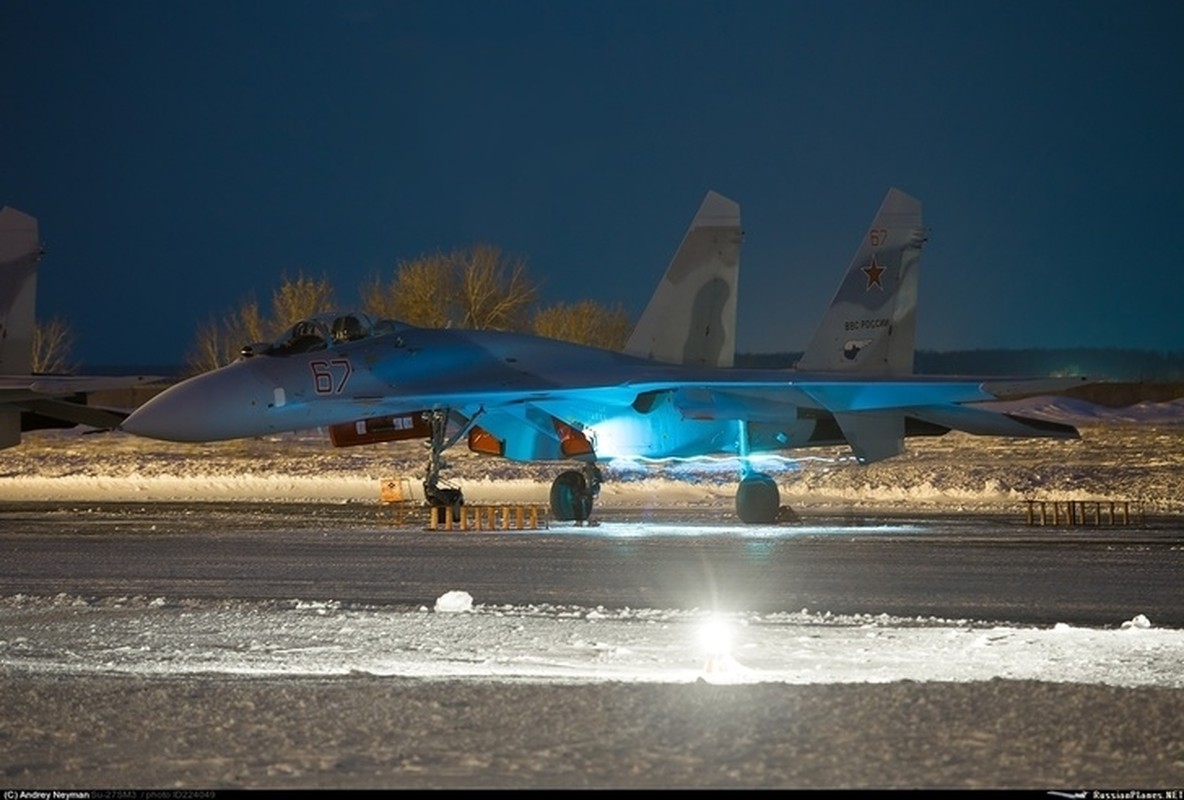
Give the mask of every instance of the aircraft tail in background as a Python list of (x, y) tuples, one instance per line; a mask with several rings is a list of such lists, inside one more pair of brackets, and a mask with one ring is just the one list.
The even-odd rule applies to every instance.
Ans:
[(739, 204), (715, 192), (709, 191), (625, 347), (624, 352), (666, 363), (727, 368), (734, 365), (738, 272), (742, 234)]
[(920, 201), (894, 188), (889, 190), (870, 227), (867, 231), (819, 327), (796, 367), (803, 371), (838, 372), (864, 375), (901, 376), (913, 374), (920, 249), (926, 240)]
[(37, 269), (43, 254), (36, 219), (11, 207), (4, 207), (0, 212), (0, 450), (20, 444), (22, 431), (48, 427), (71, 427), (81, 424), (111, 430), (126, 418), (127, 412), (88, 405), (89, 394), (100, 390), (132, 387), (157, 382), (161, 378), (132, 376), (101, 377), (91, 376), (34, 375), (32, 371)]
[(32, 369), (32, 337), (34, 328), (37, 268), (43, 253), (36, 219), (11, 207), (4, 207), (0, 212), (0, 374), (28, 374)]

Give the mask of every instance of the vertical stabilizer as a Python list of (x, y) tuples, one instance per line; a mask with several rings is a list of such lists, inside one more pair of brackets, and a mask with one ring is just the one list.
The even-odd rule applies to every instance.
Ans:
[(32, 336), (34, 324), (37, 266), (42, 254), (36, 219), (10, 207), (4, 207), (0, 212), (0, 374), (29, 374), (32, 366)]
[(832, 303), (798, 365), (798, 369), (812, 371), (836, 371), (874, 375), (907, 375), (913, 373), (919, 260), (920, 251), (925, 239), (920, 201), (894, 188), (889, 190), (872, 224), (866, 233)]
[(731, 367), (734, 362), (739, 258), (742, 234), (738, 204), (714, 192), (708, 192), (681, 244), (625, 347), (626, 353), (665, 362), (689, 365)]

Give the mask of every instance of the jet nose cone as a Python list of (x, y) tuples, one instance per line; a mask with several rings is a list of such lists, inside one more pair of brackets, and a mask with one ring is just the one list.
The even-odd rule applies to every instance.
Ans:
[(120, 429), (143, 437), (182, 442), (214, 441), (252, 436), (264, 433), (265, 414), (271, 402), (273, 392), (271, 387), (249, 371), (237, 368), (241, 362), (184, 381), (171, 387), (143, 404), (125, 419)]

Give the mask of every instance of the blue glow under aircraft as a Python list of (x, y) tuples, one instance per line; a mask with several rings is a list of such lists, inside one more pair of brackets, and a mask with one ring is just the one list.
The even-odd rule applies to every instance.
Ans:
[(463, 438), (473, 451), (523, 461), (572, 461), (551, 486), (552, 513), (560, 520), (587, 520), (602, 477), (597, 465), (619, 458), (685, 458), (717, 454), (737, 456), (743, 464), (735, 503), (740, 519), (754, 523), (774, 522), (780, 510), (777, 482), (750, 466), (750, 455), (848, 444), (859, 462), (869, 463), (901, 454), (907, 436), (944, 434), (952, 429), (981, 435), (1078, 438), (1072, 426), (990, 410), (979, 403), (1061, 391), (1085, 379), (988, 379), (924, 377), (913, 374), (919, 255), (926, 238), (919, 201), (893, 188), (883, 201), (813, 339), (794, 370), (734, 369), (736, 284), (742, 235), (738, 205), (709, 192), (624, 352), (612, 352), (524, 334), (482, 330), (426, 329), (355, 313), (333, 314), (302, 321), (274, 343), (247, 346), (237, 362), (175, 385), (140, 407), (121, 426), (132, 434), (177, 441), (213, 441), (324, 427), (339, 446), (425, 437), (431, 444), (424, 494), (435, 506), (463, 503), (459, 490), (439, 486), (440, 453)]

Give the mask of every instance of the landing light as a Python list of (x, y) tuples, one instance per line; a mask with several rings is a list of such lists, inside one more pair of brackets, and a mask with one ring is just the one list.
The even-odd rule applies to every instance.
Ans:
[(703, 624), (700, 628), (698, 634), (700, 645), (708, 660), (709, 667), (714, 660), (722, 660), (730, 657), (734, 633), (732, 625), (722, 618), (714, 617)]

